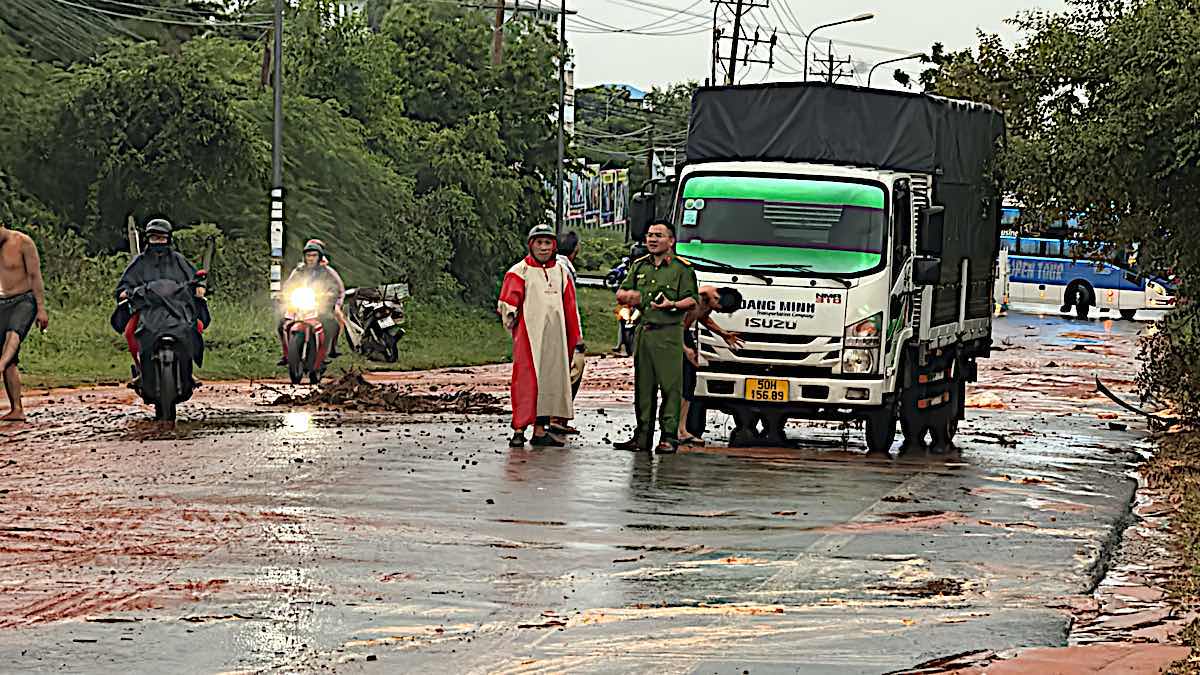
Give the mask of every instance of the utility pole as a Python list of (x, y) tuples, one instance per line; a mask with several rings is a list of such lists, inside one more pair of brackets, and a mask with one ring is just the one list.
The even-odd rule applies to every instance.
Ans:
[(270, 277), (270, 289), (273, 294), (281, 291), (284, 247), (284, 197), (282, 156), (283, 134), (283, 97), (282, 40), (284, 0), (274, 0), (274, 61), (273, 65), (274, 109), (272, 155), (272, 186), (270, 194), (270, 248), (271, 254)]
[[(712, 42), (712, 63), (711, 81), (716, 84), (716, 64), (723, 62), (720, 44), (722, 40), (731, 40), (731, 45), (724, 80), (726, 85), (736, 84), (736, 74), (738, 62), (745, 66), (754, 63), (766, 64), (768, 68), (773, 67), (773, 54), (777, 39), (773, 30), (770, 38), (761, 38), (757, 28), (752, 38), (743, 33), (742, 18), (753, 9), (770, 7), (768, 0), (712, 0), (715, 6), (714, 11)], [(768, 59), (750, 58), (751, 51), (762, 44), (769, 45)], [(724, 27), (720, 26), (722, 8), (732, 17), (732, 31), (726, 36)]]
[(565, 70), (565, 65), (567, 57), (566, 34), (566, 0), (560, 0), (559, 25), (559, 87), (557, 149), (555, 216), (555, 224), (556, 232), (561, 232), (563, 227), (564, 213), (564, 189), (563, 191), (565, 152), (565, 91), (566, 87)]
[(815, 62), (826, 67), (825, 73), (817, 72), (816, 75), (825, 77), (826, 82), (831, 84), (842, 78), (849, 78), (853, 73), (853, 69), (849, 72), (843, 71), (841, 66), (850, 65), (852, 59), (834, 59), (832, 48), (832, 41), (830, 40), (828, 44), (828, 52), (825, 59), (815, 59)]
[(726, 84), (731, 85), (736, 83), (735, 75), (737, 63), (738, 49), (739, 41), (741, 34), (741, 22), (745, 6), (743, 0), (737, 0), (735, 9), (732, 40)]
[(503, 26), (505, 10), (505, 0), (496, 0), (491, 59), (493, 67), (501, 65), (503, 56)]
[(646, 161), (647, 181), (652, 181), (655, 177), (654, 167), (655, 147), (655, 132), (653, 116), (647, 110), (647, 154)]

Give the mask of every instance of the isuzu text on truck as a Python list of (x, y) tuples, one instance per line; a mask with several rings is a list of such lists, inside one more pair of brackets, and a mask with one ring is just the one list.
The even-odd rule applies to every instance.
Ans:
[(674, 216), (678, 254), (692, 262), (701, 284), (735, 287), (744, 297), (744, 306), (732, 316), (714, 315), (721, 327), (740, 332), (746, 345), (736, 352), (703, 327), (698, 334), (700, 365), (695, 394), (700, 405), (725, 411), (734, 418), (732, 444), (780, 443), (788, 418), (865, 420), (867, 446), (871, 452), (889, 452), (898, 420), (908, 448), (947, 449), (964, 413), (965, 383), (976, 379), (976, 360), (990, 355), (993, 276), (999, 247), (1000, 191), (993, 174), (993, 159), (1005, 133), (1002, 115), (988, 106), (931, 96), (824, 84), (769, 84), (699, 89), (693, 101), (685, 165), (679, 174)]

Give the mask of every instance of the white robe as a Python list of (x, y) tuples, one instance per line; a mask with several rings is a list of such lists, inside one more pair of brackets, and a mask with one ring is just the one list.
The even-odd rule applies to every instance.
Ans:
[(531, 255), (511, 267), (505, 275), (497, 310), (513, 337), (513, 370), (511, 388), (514, 429), (522, 429), (534, 423), (537, 417), (574, 418), (570, 379), (570, 357), (580, 340), (580, 324), (573, 283), (566, 269), (553, 259), (544, 265), (539, 264)]

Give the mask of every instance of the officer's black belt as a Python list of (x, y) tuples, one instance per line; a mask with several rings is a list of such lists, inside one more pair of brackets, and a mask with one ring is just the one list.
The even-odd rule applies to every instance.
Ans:
[(659, 324), (649, 323), (644, 323), (643, 326), (645, 330), (654, 330), (666, 328), (671, 327), (676, 327), (682, 325), (678, 323)]

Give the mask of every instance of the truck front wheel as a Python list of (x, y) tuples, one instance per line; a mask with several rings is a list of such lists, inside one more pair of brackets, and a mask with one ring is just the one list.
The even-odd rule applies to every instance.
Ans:
[(882, 409), (872, 413), (866, 418), (865, 427), (865, 436), (869, 454), (881, 455), (888, 454), (895, 438), (897, 419), (894, 406), (888, 405)]

